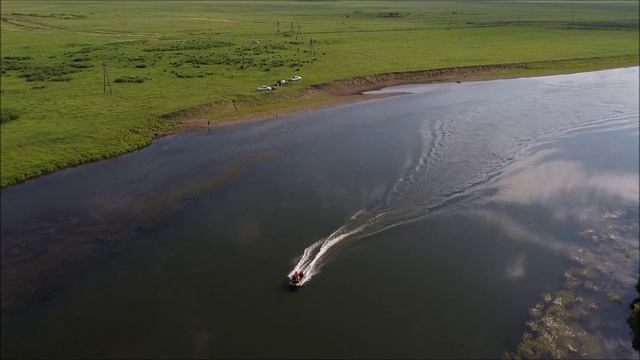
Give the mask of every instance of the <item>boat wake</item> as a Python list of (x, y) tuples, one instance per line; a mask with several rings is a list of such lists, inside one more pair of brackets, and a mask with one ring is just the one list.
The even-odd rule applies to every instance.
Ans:
[[(320, 240), (305, 249), (297, 264), (288, 275), (290, 279), (295, 272), (301, 272), (305, 275), (298, 284), (299, 287), (309, 281), (319, 270), (321, 261), (326, 253), (333, 247), (348, 237), (353, 236), (364, 230), (364, 227), (358, 227), (352, 230), (345, 230), (348, 223), (343, 226), (327, 237)], [(354, 217), (358, 215), (357, 213)]]

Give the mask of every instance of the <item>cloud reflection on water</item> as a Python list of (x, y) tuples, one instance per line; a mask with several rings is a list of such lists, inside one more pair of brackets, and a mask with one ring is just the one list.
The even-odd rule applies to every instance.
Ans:
[[(553, 211), (555, 216), (560, 219), (571, 217), (583, 220), (594, 214), (594, 209), (585, 207), (595, 203), (593, 197), (614, 197), (628, 205), (638, 203), (639, 189), (639, 177), (637, 173), (606, 172), (600, 171), (596, 173), (589, 171), (578, 162), (566, 160), (544, 160), (559, 150), (547, 149), (538, 152), (529, 158), (515, 164), (505, 172), (497, 184), (497, 192), (487, 200), (497, 202), (524, 205), (538, 205), (546, 207)], [(568, 198), (572, 198), (572, 203), (563, 203)], [(574, 203), (579, 202), (579, 207)]]
[[(582, 161), (576, 160), (571, 151), (561, 150), (557, 144), (553, 147), (535, 148), (509, 167), (488, 186), (489, 195), (478, 202), (481, 206), (475, 207), (469, 212), (485, 223), (497, 227), (512, 239), (535, 244), (583, 264), (588, 263), (612, 279), (630, 284), (635, 281), (632, 272), (620, 271), (615, 267), (628, 255), (627, 251), (638, 251), (637, 230), (637, 215), (640, 178), (637, 171), (607, 170), (607, 164), (600, 164), (597, 168), (586, 159)], [(615, 221), (617, 235), (584, 237), (578, 233), (567, 238), (566, 229), (577, 228), (593, 232), (590, 228), (601, 226), (606, 222)], [(526, 214), (531, 211), (551, 217), (543, 224), (529, 221)], [(584, 251), (589, 247), (602, 246), (603, 241), (609, 241), (606, 246), (611, 249), (606, 253)], [(511, 264), (506, 271), (510, 273), (515, 265)], [(596, 149), (604, 144), (592, 144)], [(580, 241), (591, 238), (587, 244)]]

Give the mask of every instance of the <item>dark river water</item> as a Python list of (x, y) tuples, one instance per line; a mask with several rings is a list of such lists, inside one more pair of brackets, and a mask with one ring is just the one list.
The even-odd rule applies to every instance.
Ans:
[[(481, 82), (403, 86), (384, 90), (405, 94), (282, 118), (165, 137), (144, 149), (118, 158), (73, 168), (5, 189), (1, 191), (2, 298), (2, 357), (499, 357), (506, 353), (567, 357), (636, 357), (626, 321), (638, 274), (639, 119), (638, 67), (579, 74)], [(289, 292), (286, 275), (295, 269), (306, 271), (304, 287)]]

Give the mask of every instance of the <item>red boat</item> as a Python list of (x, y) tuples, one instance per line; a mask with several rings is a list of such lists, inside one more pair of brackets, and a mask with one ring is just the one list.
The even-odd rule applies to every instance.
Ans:
[(300, 271), (295, 271), (291, 276), (289, 279), (290, 279), (289, 284), (290, 286), (295, 287), (301, 286), (300, 282), (301, 282), (304, 276), (304, 273)]

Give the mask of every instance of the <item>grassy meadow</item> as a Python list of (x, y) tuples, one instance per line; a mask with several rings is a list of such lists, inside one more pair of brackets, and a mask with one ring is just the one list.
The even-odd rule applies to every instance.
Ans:
[[(180, 128), (182, 124), (162, 116), (196, 106), (242, 100), (242, 117), (327, 103), (322, 94), (297, 98), (307, 86), (368, 74), (475, 65), (538, 62), (526, 75), (585, 70), (638, 64), (638, 1), (365, 1), (291, 2), (269, 1), (115, 1), (95, 2), (73, 1), (1, 1), (0, 45), (1, 49), (1, 183), (2, 187), (54, 170), (127, 152), (149, 144), (155, 136)], [(297, 74), (304, 77), (300, 82), (271, 93), (256, 93), (256, 87)], [(112, 95), (103, 94), (103, 62), (108, 66)], [(227, 112), (202, 115), (214, 122), (231, 119)], [(309, 52), (312, 38), (314, 54)], [(569, 60), (554, 65), (554, 60)]]

